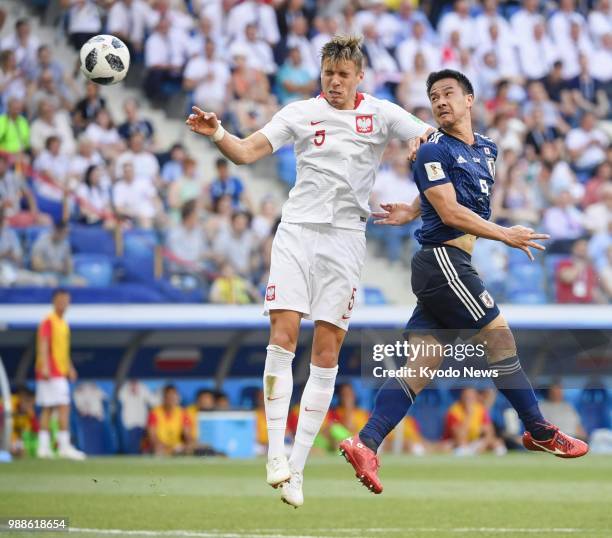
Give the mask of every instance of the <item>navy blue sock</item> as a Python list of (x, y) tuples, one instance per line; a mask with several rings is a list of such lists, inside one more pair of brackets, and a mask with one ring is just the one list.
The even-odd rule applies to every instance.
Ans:
[(518, 356), (514, 356), (492, 364), (490, 368), (498, 372), (498, 377), (491, 377), (497, 388), (508, 400), (517, 412), (525, 427), (536, 440), (545, 440), (551, 437), (550, 427), (541, 413), (535, 393), (526, 375), (521, 366)]
[(405, 416), (408, 410), (416, 398), (416, 395), (402, 378), (388, 378), (378, 392), (376, 396), (374, 409), (367, 423), (359, 434), (360, 439), (366, 446), (376, 452), (385, 438)]

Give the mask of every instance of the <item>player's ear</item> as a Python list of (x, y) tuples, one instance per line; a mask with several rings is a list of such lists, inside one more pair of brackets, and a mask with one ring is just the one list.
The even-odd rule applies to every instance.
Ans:
[(474, 98), (473, 94), (466, 94), (465, 98), (466, 100), (466, 104), (467, 108), (471, 109), (473, 105), (474, 99)]

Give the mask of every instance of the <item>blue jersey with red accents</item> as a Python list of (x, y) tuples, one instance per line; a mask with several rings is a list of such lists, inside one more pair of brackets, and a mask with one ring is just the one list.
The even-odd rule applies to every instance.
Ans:
[(458, 203), (468, 208), (483, 218), (488, 220), (491, 214), (490, 201), (495, 175), (495, 163), (497, 156), (497, 145), (490, 139), (475, 132), (475, 144), (470, 145), (439, 129), (429, 137), (428, 141), (419, 148), (414, 169), (414, 178), (420, 193), (422, 226), (415, 234), (418, 241), (423, 245), (439, 244), (463, 235), (462, 231), (445, 225), (425, 195), (427, 189), (447, 183), (452, 183), (455, 189)]

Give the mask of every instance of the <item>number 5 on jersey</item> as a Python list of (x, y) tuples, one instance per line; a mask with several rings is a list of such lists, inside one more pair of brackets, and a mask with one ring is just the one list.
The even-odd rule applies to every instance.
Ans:
[(315, 132), (314, 140), (314, 144), (317, 146), (322, 146), (325, 141), (326, 134), (326, 130), (319, 130)]

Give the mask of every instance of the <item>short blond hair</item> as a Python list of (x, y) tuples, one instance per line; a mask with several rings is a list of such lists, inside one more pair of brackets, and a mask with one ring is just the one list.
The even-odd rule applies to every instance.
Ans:
[(332, 39), (323, 46), (321, 50), (321, 66), (325, 60), (329, 60), (333, 63), (344, 61), (353, 61), (359, 73), (364, 68), (364, 55), (361, 48), (362, 42), (362, 38), (354, 35), (335, 35)]

